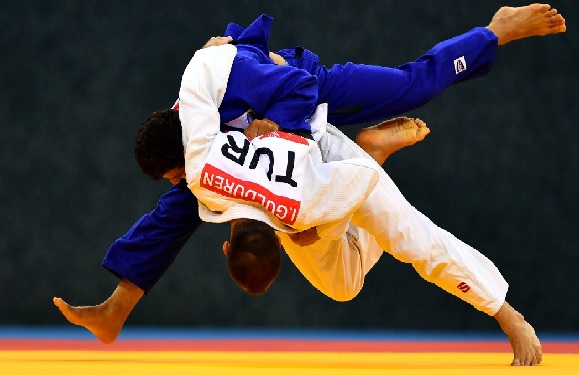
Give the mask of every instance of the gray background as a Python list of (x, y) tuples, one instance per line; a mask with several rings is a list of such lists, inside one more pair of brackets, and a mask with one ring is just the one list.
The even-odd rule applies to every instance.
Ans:
[[(317, 52), (324, 64), (350, 61), (395, 66), (415, 59), (439, 41), (488, 23), (502, 1), (322, 1), (301, 0), (283, 1), (61, 1), (2, 1), (0, 44), (0, 128), (0, 289), (0, 325), (24, 325), (67, 324), (50, 301), (55, 294), (74, 304), (94, 304), (105, 299), (118, 281), (99, 265), (109, 245), (128, 230), (141, 215), (153, 209), (159, 196), (169, 188), (168, 182), (153, 182), (140, 172), (131, 154), (137, 127), (149, 112), (170, 106), (177, 95), (181, 74), (191, 56), (210, 36), (221, 34), (230, 20), (245, 25), (263, 12), (275, 17), (270, 45), (272, 50), (300, 44)], [(579, 331), (579, 296), (578, 135), (577, 128), (579, 8), (573, 0), (553, 3), (567, 19), (567, 34), (520, 41), (501, 47), (493, 71), (487, 77), (454, 87), (411, 115), (423, 118), (433, 131), (424, 142), (393, 156), (385, 167), (409, 200), (436, 223), (483, 252), (497, 264), (511, 285), (508, 299), (540, 331)], [(286, 257), (279, 279), (264, 297), (248, 297), (228, 278), (220, 247), (229, 227), (204, 224), (179, 256), (175, 265), (133, 312), (126, 325), (209, 327), (308, 327), (443, 330), (499, 330), (494, 320), (419, 278), (411, 267), (385, 255), (368, 275), (364, 289), (351, 303), (337, 303), (325, 297), (307, 283)], [(516, 0), (511, 5), (527, 4)]]

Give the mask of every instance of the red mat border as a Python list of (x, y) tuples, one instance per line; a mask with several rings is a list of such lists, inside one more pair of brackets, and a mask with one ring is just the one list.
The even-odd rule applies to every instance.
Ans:
[[(5, 351), (40, 350), (44, 351), (57, 350), (110, 351), (248, 351), (271, 352), (472, 352), (507, 353), (511, 352), (510, 344), (506, 341), (389, 341), (325, 340), (268, 339), (199, 339), (191, 340), (187, 339), (177, 340), (156, 339), (146, 340), (118, 340), (112, 344), (103, 344), (95, 340), (51, 339), (0, 339), (0, 350)], [(543, 353), (579, 353), (579, 342), (551, 341), (542, 342)]]

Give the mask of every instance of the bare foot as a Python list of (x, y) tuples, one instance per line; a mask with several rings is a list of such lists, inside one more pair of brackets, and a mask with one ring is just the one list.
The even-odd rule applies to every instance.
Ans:
[(562, 33), (566, 31), (565, 19), (554, 9), (548, 4), (541, 4), (535, 3), (530, 5), (521, 7), (502, 7), (496, 12), (487, 28), (495, 33), (498, 38), (498, 45), (502, 45), (515, 40), (535, 36), (542, 36), (550, 34)]
[(109, 298), (101, 304), (92, 306), (71, 306), (60, 298), (54, 297), (53, 302), (70, 323), (81, 326), (87, 329), (102, 342), (106, 344), (113, 343), (119, 334), (127, 318), (137, 303), (144, 294), (144, 291), (137, 286), (126, 279), (122, 279), (115, 290)]
[(540, 342), (533, 327), (529, 323), (525, 321), (524, 316), (519, 313), (506, 302), (495, 316), (495, 317), (502, 329), (508, 337), (512, 347), (514, 356), (511, 366), (531, 366), (540, 364), (542, 361), (542, 350)]
[(385, 121), (377, 125), (360, 130), (356, 136), (356, 143), (378, 162), (381, 166), (391, 154), (403, 148), (414, 144), (424, 139), (431, 131), (422, 120), (404, 117), (397, 118)]
[(81, 326), (87, 329), (102, 342), (106, 344), (113, 343), (116, 339), (121, 330), (125, 320), (114, 319), (114, 316), (104, 303), (96, 306), (72, 306), (68, 304), (60, 298), (55, 297), (53, 300), (54, 303), (70, 323)]

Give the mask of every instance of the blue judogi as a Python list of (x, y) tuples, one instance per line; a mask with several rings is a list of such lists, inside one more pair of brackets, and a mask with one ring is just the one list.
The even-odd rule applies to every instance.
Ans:
[[(246, 29), (234, 24), (228, 24), (225, 36), (232, 36), (238, 51), (229, 78), (227, 90), (219, 110), (222, 123), (228, 123), (243, 116), (250, 109), (259, 117), (268, 117), (288, 130), (309, 130), (309, 125), (305, 122), (319, 103), (328, 103), (329, 122), (337, 126), (382, 120), (421, 106), (453, 84), (484, 75), (491, 69), (497, 50), (497, 37), (488, 29), (479, 27), (457, 37), (441, 42), (417, 60), (394, 68), (349, 63), (330, 67), (320, 65), (318, 56), (309, 50), (299, 47), (278, 51), (287, 60), (288, 66), (275, 65), (269, 57), (267, 44), (272, 21), (270, 17), (262, 15)], [(157, 207), (151, 212), (139, 219), (127, 233), (112, 244), (103, 261), (103, 266), (116, 275), (127, 279), (148, 293), (170, 266), (180, 251), (200, 224), (197, 201), (183, 180), (160, 197)]]

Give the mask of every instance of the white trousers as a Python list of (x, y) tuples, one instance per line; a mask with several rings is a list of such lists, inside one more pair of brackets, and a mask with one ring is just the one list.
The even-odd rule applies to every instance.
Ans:
[[(491, 316), (495, 314), (504, 303), (508, 285), (494, 264), (478, 251), (436, 225), (407, 201), (387, 174), (381, 169), (379, 182), (366, 201), (343, 226), (347, 231), (338, 236), (327, 236), (307, 247), (301, 247), (293, 243), (285, 233), (279, 233), (283, 246), (289, 257), (309, 282), (330, 298), (340, 301), (352, 300), (362, 288), (365, 276), (378, 260), (384, 250), (399, 260), (412, 265), (420, 276)], [(355, 143), (333, 126), (328, 125), (327, 133), (318, 141), (325, 162), (359, 157), (372, 158)]]

